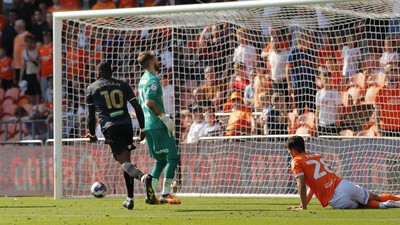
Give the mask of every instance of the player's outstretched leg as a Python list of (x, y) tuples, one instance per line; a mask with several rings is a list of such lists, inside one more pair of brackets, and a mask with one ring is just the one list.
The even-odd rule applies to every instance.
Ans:
[(132, 198), (130, 198), (126, 197), (128, 198), (123, 202), (122, 201), (122, 206), (128, 209), (128, 210), (132, 210), (134, 207), (134, 202)]
[(144, 201), (148, 204), (157, 204), (158, 201), (157, 200), (154, 191), (152, 187), (152, 179), (153, 179), (152, 175), (148, 174), (145, 174), (143, 180), (141, 180), (145, 183), (146, 195), (146, 201)]

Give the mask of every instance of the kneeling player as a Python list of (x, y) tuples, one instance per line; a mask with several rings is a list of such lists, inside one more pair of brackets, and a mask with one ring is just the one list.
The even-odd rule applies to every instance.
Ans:
[[(333, 170), (323, 156), (319, 154), (306, 152), (303, 138), (299, 136), (292, 136), (287, 141), (286, 146), (293, 159), (292, 160), (291, 165), (297, 181), (298, 190), (301, 200), (301, 205), (288, 207), (291, 210), (305, 210), (314, 193), (324, 208), (329, 205), (336, 209), (376, 208), (400, 208), (400, 197), (389, 194), (376, 195), (369, 192), (363, 188), (351, 182), (336, 175)], [(306, 192), (306, 184), (309, 188)]]

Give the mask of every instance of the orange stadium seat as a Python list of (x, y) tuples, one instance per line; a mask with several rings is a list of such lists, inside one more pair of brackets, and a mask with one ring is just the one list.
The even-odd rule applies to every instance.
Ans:
[(16, 87), (14, 87), (9, 89), (5, 92), (4, 97), (4, 98), (8, 97), (12, 98), (16, 103), (18, 101), (20, 92), (20, 89)]
[[(12, 136), (16, 133), (17, 127), (16, 123), (15, 122), (12, 122), (8, 123), (2, 123), (0, 127), (0, 129), (3, 133), (5, 135), (5, 128), (7, 125), (7, 138)], [(9, 115), (8, 115), (4, 115), (1, 119), (1, 121), (8, 121), (13, 117)]]
[(17, 105), (15, 104), (13, 99), (9, 97), (4, 99), (2, 104), (3, 110), (3, 114), (15, 115), (14, 114), (17, 107)]

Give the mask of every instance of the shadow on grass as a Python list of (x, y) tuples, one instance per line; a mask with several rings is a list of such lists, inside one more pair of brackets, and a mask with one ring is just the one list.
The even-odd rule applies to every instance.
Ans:
[(55, 205), (49, 206), (36, 206), (28, 205), (30, 206), (26, 205), (27, 206), (23, 205), (19, 205), (21, 206), (0, 206), (0, 209), (4, 209), (11, 208), (9, 209), (22, 208), (53, 208), (57, 207)]
[(274, 210), (268, 209), (247, 209), (243, 210), (237, 209), (239, 210), (220, 209), (190, 209), (186, 210), (175, 210), (175, 212), (185, 213), (200, 212), (245, 212), (264, 212), (281, 211), (289, 211), (286, 209), (278, 209)]

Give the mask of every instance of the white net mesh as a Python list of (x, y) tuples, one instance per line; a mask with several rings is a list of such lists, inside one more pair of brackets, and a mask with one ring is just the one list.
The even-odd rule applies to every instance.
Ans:
[[(399, 1), (380, 0), (330, 4), (187, 13), (63, 20), (62, 49), (63, 86), (62, 95), (67, 100), (63, 109), (63, 138), (81, 138), (88, 131), (85, 118), (85, 89), (95, 78), (95, 67), (99, 62), (108, 61), (113, 65), (114, 76), (130, 83), (135, 91), (142, 72), (137, 62), (137, 56), (140, 51), (153, 50), (162, 62), (159, 76), (163, 85), (166, 110), (177, 122), (176, 134), (182, 156), (182, 167), (178, 177), (182, 182), (181, 193), (224, 194), (294, 194), (295, 186), (289, 167), (289, 156), (284, 147), (285, 135), (298, 134), (307, 136), (308, 150), (324, 153), (340, 175), (374, 192), (399, 193), (399, 139), (381, 137), (400, 136), (398, 52), (400, 38)], [(125, 194), (122, 171), (104, 145), (94, 145), (83, 142), (71, 141), (63, 143), (64, 196), (88, 195), (91, 184), (96, 180), (104, 181), (114, 194)], [(140, 146), (133, 154), (133, 161), (145, 172), (149, 172), (152, 165), (145, 146)], [(135, 129), (139, 126), (132, 115)], [(137, 184), (137, 193), (144, 193)]]

